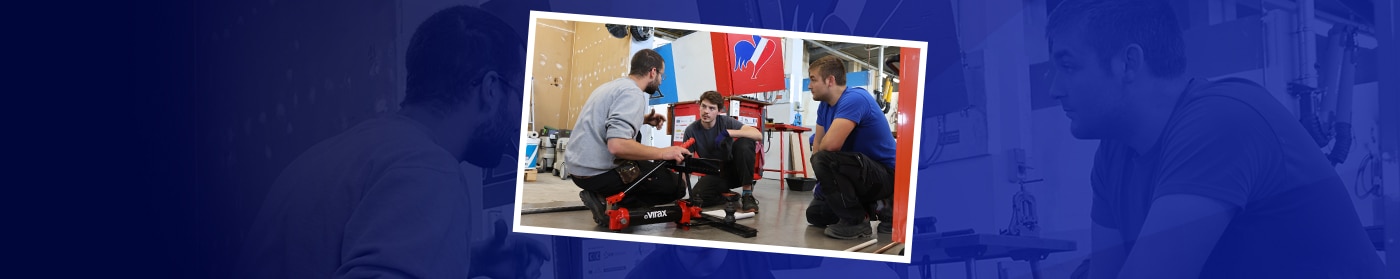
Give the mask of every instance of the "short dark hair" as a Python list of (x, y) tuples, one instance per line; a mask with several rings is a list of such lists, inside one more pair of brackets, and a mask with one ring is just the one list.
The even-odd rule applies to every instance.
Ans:
[(826, 76), (834, 76), (836, 85), (846, 86), (846, 70), (843, 61), (833, 55), (830, 55), (819, 58), (810, 64), (809, 69), (817, 71), (818, 76), (814, 78), (824, 80)]
[(636, 76), (641, 76), (645, 75), (653, 69), (664, 69), (664, 60), (659, 53), (651, 49), (642, 49), (634, 54), (631, 60), (629, 75)]
[(469, 101), (477, 102), (476, 96), (469, 96), (469, 92), (487, 72), (495, 71), (506, 79), (517, 79), (523, 76), (523, 44), (519, 37), (512, 33), (512, 29), (497, 17), (478, 8), (466, 6), (455, 6), (435, 13), (417, 27), (407, 49), (405, 62), (407, 74), (405, 98), (400, 105), (422, 105), (439, 115), (445, 113), (454, 105)]
[(724, 98), (719, 92), (715, 91), (706, 91), (701, 94), (700, 99), (702, 101), (706, 101), (711, 103), (717, 105), (718, 108), (723, 109), (725, 106)]
[(1051, 33), (1076, 25), (1083, 26), (1084, 42), (1094, 49), (1100, 59), (1101, 66), (1107, 68), (1112, 55), (1130, 44), (1138, 44), (1142, 48), (1145, 59), (1151, 73), (1159, 77), (1176, 77), (1184, 74), (1186, 61), (1182, 34), (1172, 7), (1164, 1), (1158, 0), (1066, 0), (1057, 6), (1050, 15), (1046, 28), (1047, 37)]

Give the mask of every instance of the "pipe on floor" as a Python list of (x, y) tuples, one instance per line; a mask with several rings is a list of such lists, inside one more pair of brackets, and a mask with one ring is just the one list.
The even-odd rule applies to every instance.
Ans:
[(548, 207), (541, 208), (521, 209), (521, 215), (558, 212), (572, 211), (587, 210), (587, 207), (581, 205), (579, 206)]
[(878, 249), (873, 253), (878, 254), (882, 254), (892, 248), (898, 245), (902, 244), (902, 242), (892, 242)]
[(845, 251), (849, 252), (854, 251), (858, 251), (864, 249), (877, 243), (878, 239), (873, 239), (868, 241), (844, 250)]

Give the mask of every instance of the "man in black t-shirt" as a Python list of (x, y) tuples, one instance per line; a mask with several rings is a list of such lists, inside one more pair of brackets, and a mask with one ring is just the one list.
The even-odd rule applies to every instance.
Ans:
[(1185, 77), (1184, 43), (1171, 7), (1160, 1), (1132, 0), (1066, 0), (1050, 16), (1046, 29), (1055, 73), (1050, 95), (1059, 100), (1071, 122), (1071, 133), (1078, 139), (1101, 139), (1090, 178), (1093, 186), (1091, 278), (1379, 278), (1382, 265), (1370, 244), (1340, 178), (1294, 116), (1258, 84), (1239, 78), (1210, 81)]
[(723, 194), (734, 188), (742, 188), (740, 212), (758, 212), (758, 203), (752, 192), (755, 181), (754, 177), (756, 141), (761, 140), (762, 134), (755, 128), (741, 123), (733, 118), (718, 114), (724, 107), (724, 97), (714, 90), (702, 93), (698, 103), (700, 108), (699, 121), (688, 126), (684, 133), (684, 138), (697, 140), (689, 149), (701, 158), (719, 159), (724, 162), (719, 175), (704, 176), (699, 179), (692, 194), (700, 198), (702, 206), (718, 205), (724, 202)]

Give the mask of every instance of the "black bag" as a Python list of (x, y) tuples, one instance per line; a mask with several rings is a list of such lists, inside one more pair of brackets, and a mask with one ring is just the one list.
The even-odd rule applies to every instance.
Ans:
[(618, 166), (614, 169), (618, 174), (624, 185), (630, 185), (636, 182), (642, 175), (636, 162), (631, 160), (617, 160)]

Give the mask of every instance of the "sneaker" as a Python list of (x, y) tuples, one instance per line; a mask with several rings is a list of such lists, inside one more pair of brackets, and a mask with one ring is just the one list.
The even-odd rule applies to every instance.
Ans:
[(608, 218), (606, 212), (607, 208), (606, 207), (605, 199), (595, 193), (585, 190), (580, 191), (579, 195), (585, 206), (589, 209), (596, 224), (600, 226), (608, 225)]
[(758, 212), (759, 209), (758, 204), (759, 204), (756, 199), (753, 195), (745, 195), (741, 197), (741, 212)]
[(853, 224), (842, 221), (836, 224), (829, 225), (824, 231), (824, 234), (830, 237), (838, 239), (847, 239), (845, 240), (869, 237), (872, 233), (868, 222), (857, 222)]
[(880, 221), (876, 229), (878, 233), (883, 234), (891, 234), (892, 232), (892, 221)]

